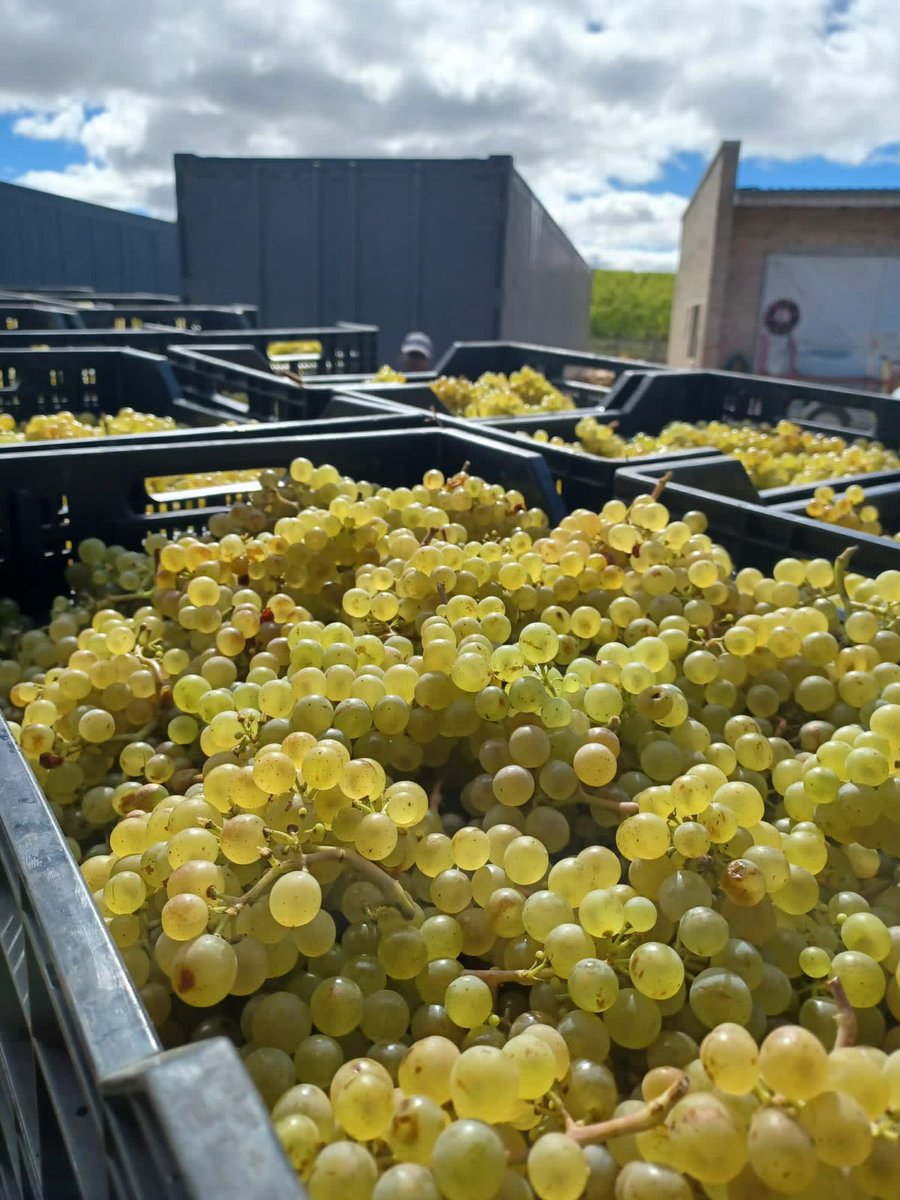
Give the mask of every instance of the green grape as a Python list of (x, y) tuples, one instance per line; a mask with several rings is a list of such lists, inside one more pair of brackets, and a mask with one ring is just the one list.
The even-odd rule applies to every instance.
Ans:
[(482, 1121), (464, 1118), (451, 1123), (438, 1137), (433, 1148), (432, 1169), (441, 1194), (448, 1200), (492, 1200), (501, 1184), (506, 1167), (506, 1152), (503, 1141), (490, 1126)]
[(453, 1066), (450, 1077), (450, 1094), (458, 1118), (473, 1118), (493, 1124), (507, 1120), (514, 1110), (519, 1091), (519, 1075), (514, 1062), (494, 1046), (481, 1045), (464, 1050)]
[(618, 996), (619, 988), (618, 978), (614, 970), (605, 961), (595, 958), (588, 958), (577, 961), (568, 978), (568, 989), (570, 997), (579, 1008), (589, 1012), (603, 1012), (613, 1004)]
[(413, 1163), (402, 1162), (388, 1168), (379, 1178), (372, 1193), (372, 1200), (441, 1200), (432, 1172), (427, 1167)]
[(783, 1026), (770, 1033), (760, 1046), (759, 1063), (760, 1076), (771, 1089), (795, 1101), (807, 1101), (826, 1089), (827, 1084), (828, 1056), (820, 1041), (806, 1030), (796, 1026)]
[(811, 1184), (816, 1174), (818, 1162), (816, 1148), (812, 1138), (805, 1128), (787, 1113), (773, 1107), (765, 1107), (753, 1115), (748, 1132), (748, 1162), (762, 1183), (781, 1193), (796, 1194)]
[(460, 1055), (458, 1047), (447, 1038), (433, 1035), (419, 1039), (412, 1045), (399, 1066), (399, 1084), (407, 1095), (421, 1094), (428, 1097), (441, 1106), (451, 1098), (450, 1080), (453, 1068)]
[(311, 1200), (334, 1200), (339, 1196), (351, 1200), (370, 1200), (377, 1180), (377, 1167), (374, 1159), (366, 1148), (350, 1141), (341, 1140), (324, 1147), (317, 1157), (307, 1180), (307, 1189)]
[(518, 1095), (520, 1099), (529, 1100), (538, 1099), (546, 1094), (555, 1082), (556, 1074), (556, 1059), (550, 1047), (538, 1038), (529, 1037), (527, 1032), (510, 1038), (502, 1048), (502, 1052), (513, 1062), (518, 1072), (519, 1082)]
[(204, 933), (195, 939), (183, 943), (174, 955), (170, 971), (174, 993), (187, 1004), (198, 1007), (209, 1007), (222, 1001), (231, 989), (237, 975), (237, 957), (231, 945), (215, 935)]
[(684, 979), (684, 968), (681, 958), (671, 947), (659, 942), (646, 942), (636, 948), (629, 959), (629, 975), (636, 989), (643, 995), (656, 1000), (665, 1000), (675, 995), (681, 987)]
[(535, 1142), (529, 1150), (527, 1166), (528, 1179), (540, 1200), (577, 1200), (584, 1188), (589, 1174), (588, 1166), (580, 1146), (565, 1134), (557, 1133), (546, 1133)]
[(463, 975), (449, 983), (444, 998), (444, 1005), (451, 1020), (462, 1028), (471, 1029), (485, 1023), (493, 1010), (493, 995), (489, 986), (482, 980), (472, 975)]

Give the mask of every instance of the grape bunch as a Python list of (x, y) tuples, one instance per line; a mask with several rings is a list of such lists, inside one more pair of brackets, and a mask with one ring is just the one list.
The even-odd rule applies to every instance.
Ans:
[(571, 411), (575, 406), (573, 400), (531, 367), (526, 366), (509, 374), (486, 372), (473, 382), (464, 377), (441, 377), (429, 385), (436, 396), (454, 415), (469, 418), (492, 418), (544, 412)]
[(866, 500), (865, 490), (860, 485), (850, 485), (842, 495), (838, 495), (833, 487), (823, 486), (816, 489), (813, 499), (806, 506), (807, 515), (829, 524), (833, 524), (877, 536), (891, 537), (892, 540), (900, 540), (900, 534), (889, 534), (884, 530), (877, 507)]
[(19, 443), (52, 440), (66, 440), (174, 430), (178, 427), (173, 418), (138, 412), (125, 406), (115, 415), (96, 415), (85, 412), (78, 416), (68, 410), (34, 415), (24, 422), (18, 424), (12, 414), (0, 412), (0, 444)]
[(142, 553), (85, 540), (69, 572), (74, 598), (55, 601), (48, 625), (31, 629), (10, 604), (1, 606), (0, 704), (49, 802), (164, 1046), (221, 1034), (233, 1040), (311, 1200), (773, 1200), (894, 1200), (900, 1166), (900, 571), (860, 576), (849, 558), (779, 561), (771, 575), (739, 564), (709, 538), (700, 512), (673, 519), (658, 494), (573, 512), (554, 527), (520, 495), (470, 474), (428, 471), (414, 487), (383, 488), (297, 458), (286, 471), (264, 470), (258, 493), (211, 519), (205, 535), (149, 535)]
[(732, 423), (717, 421), (695, 423), (674, 421), (666, 425), (657, 436), (640, 432), (628, 439), (616, 433), (617, 422), (601, 423), (593, 416), (583, 416), (574, 428), (577, 441), (571, 442), (540, 429), (534, 433), (519, 431), (523, 437), (606, 458), (634, 458), (676, 450), (713, 447), (741, 462), (755, 486), (764, 489), (898, 468), (900, 456), (877, 441), (859, 438), (850, 442), (842, 436), (806, 430), (786, 420), (779, 421), (775, 427), (747, 422)]

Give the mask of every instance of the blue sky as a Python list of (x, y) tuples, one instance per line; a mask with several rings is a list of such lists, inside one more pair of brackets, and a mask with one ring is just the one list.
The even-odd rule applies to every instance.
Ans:
[(172, 157), (175, 152), (242, 157), (479, 157), (510, 153), (530, 186), (588, 259), (599, 266), (670, 270), (676, 266), (683, 208), (720, 140), (735, 139), (743, 145), (739, 181), (745, 187), (900, 188), (900, 0), (678, 0), (497, 0), (489, 6), (481, 0), (382, 0), (374, 9), (369, 0), (303, 0), (304, 21), (291, 20), (300, 0), (276, 0), (255, 9), (244, 0), (160, 0), (130, 7), (127, 30), (110, 18), (109, 0), (31, 0), (10, 10), (0, 45), (0, 178), (84, 200), (171, 218), (175, 212)]
[[(900, 189), (900, 142), (879, 147), (870, 157), (870, 161), (858, 166), (835, 163), (821, 156), (805, 156), (788, 162), (752, 156), (742, 156), (739, 164), (738, 185), (742, 187), (775, 188), (865, 188)], [(665, 162), (657, 179), (642, 186), (642, 190), (652, 194), (672, 193), (687, 197), (692, 194), (707, 165), (706, 157), (690, 152), (677, 155)], [(621, 181), (614, 178), (610, 181), (619, 188), (626, 187)]]

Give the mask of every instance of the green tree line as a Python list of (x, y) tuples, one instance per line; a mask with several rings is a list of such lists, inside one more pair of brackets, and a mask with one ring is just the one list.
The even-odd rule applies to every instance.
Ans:
[(596, 338), (664, 339), (668, 333), (675, 278), (674, 274), (609, 270), (596, 270), (593, 279), (591, 315), (591, 334)]

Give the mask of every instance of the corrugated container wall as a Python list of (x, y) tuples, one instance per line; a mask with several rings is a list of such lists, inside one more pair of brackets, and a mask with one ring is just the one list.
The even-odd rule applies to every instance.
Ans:
[(169, 293), (178, 291), (177, 232), (173, 223), (53, 195), (7, 183), (0, 183), (0, 286), (33, 288), (86, 286), (100, 291)]
[(588, 337), (590, 270), (523, 182), (506, 155), (477, 160), (218, 159), (176, 154), (175, 162), (183, 296), (192, 303), (247, 303), (259, 306), (259, 324), (274, 327), (329, 325), (340, 319), (378, 324), (382, 359), (395, 360), (404, 333), (421, 328), (432, 336), (438, 354), (454, 340), (524, 339), (574, 347), (584, 347)]

